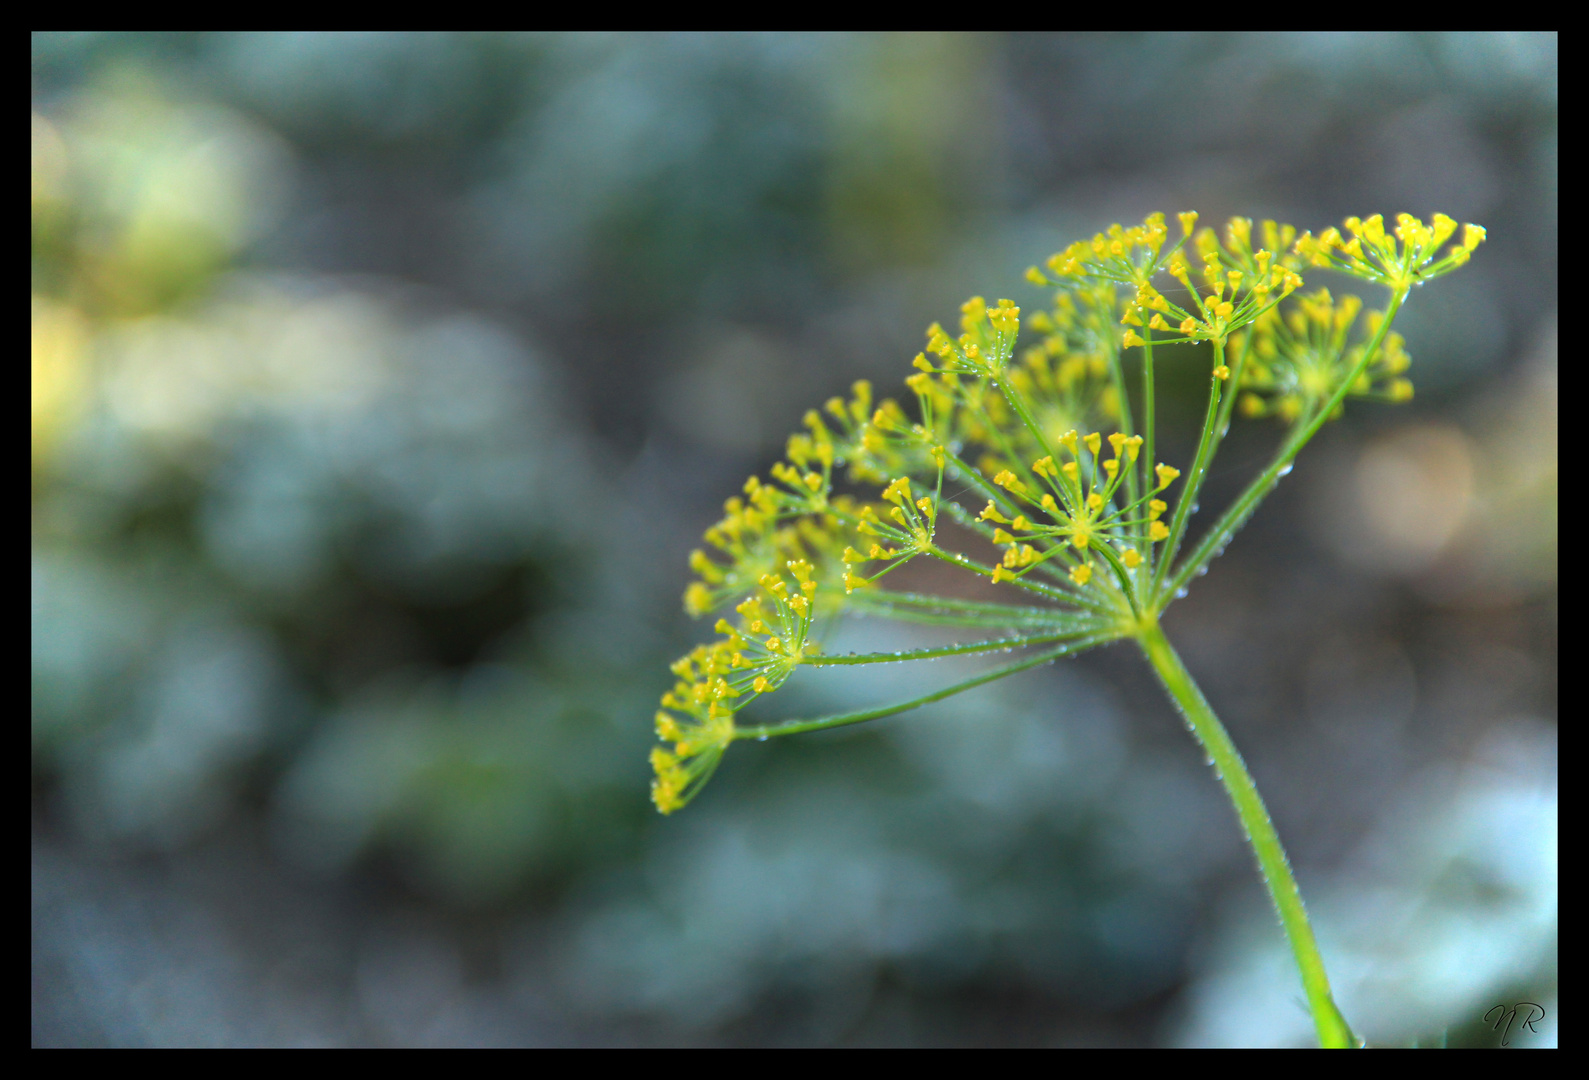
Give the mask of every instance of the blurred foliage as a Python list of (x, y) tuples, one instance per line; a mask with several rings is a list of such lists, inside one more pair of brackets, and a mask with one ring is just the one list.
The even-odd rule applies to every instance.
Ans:
[[(1492, 237), (1470, 287), (1410, 308), (1425, 432), (1342, 450), (1315, 529), (1281, 501), (1244, 535), (1249, 571), (1216, 566), (1190, 662), (1230, 701), (1254, 766), (1307, 778), (1273, 801), (1305, 874), (1337, 874), (1371, 922), (1377, 880), (1415, 898), (1454, 860), (1513, 887), (1476, 905), (1454, 900), (1440, 940), (1483, 939), (1503, 959), (1472, 976), (1532, 986), (1555, 847), (1507, 864), (1507, 844), (1407, 843), (1463, 855), (1336, 868), (1322, 855), (1369, 833), (1406, 777), (1529, 715), (1553, 716), (1554, 478), (1554, 333), (1557, 49), (1553, 35), (1282, 36), (153, 34), (73, 33), (32, 37), (32, 723), (35, 1041), (81, 1043), (792, 1041), (1124, 1042), (1246, 1039), (1241, 996), (1210, 990), (1262, 949), (1224, 923), (1226, 885), (1251, 873), (1216, 791), (1174, 724), (1092, 666), (1068, 665), (902, 723), (746, 753), (683, 822), (660, 827), (647, 808), (645, 750), (660, 663), (696, 633), (677, 611), (685, 554), (726, 487), (765, 462), (808, 405), (863, 375), (893, 384), (921, 328), (973, 292), (1016, 295), (1018, 268), (1111, 219), (1190, 204), (1326, 223), (1367, 206), (1484, 220)], [(1359, 561), (1341, 522), (1397, 532), (1383, 494), (1467, 454), (1471, 483), (1442, 550)], [(1318, 678), (1351, 699), (1328, 725), (1299, 720), (1288, 672), (1329, 668), (1329, 641), (1365, 648), (1375, 618), (1403, 680)], [(1450, 991), (1386, 1022), (1387, 1039), (1458, 1023), (1468, 997)], [(790, 685), (814, 709), (899, 691), (884, 675), (839, 687)], [(1504, 774), (1554, 807), (1554, 758), (1537, 746)], [(1296, 596), (1322, 628), (1309, 638), (1260, 602), (1271, 591)], [(1344, 809), (1309, 803), (1315, 786), (1354, 794)], [(1480, 526), (1490, 512), (1527, 524), (1501, 536)]]

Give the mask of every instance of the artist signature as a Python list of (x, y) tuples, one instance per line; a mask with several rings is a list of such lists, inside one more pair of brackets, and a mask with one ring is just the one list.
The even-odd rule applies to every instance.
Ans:
[(1509, 1008), (1504, 1005), (1497, 1005), (1484, 1014), (1483, 1021), (1491, 1024), (1492, 1030), (1502, 1031), (1501, 1046), (1508, 1046), (1513, 1023), (1521, 1020), (1521, 1028), (1538, 1035), (1533, 1025), (1545, 1017), (1545, 1011), (1540, 1005), (1530, 1002), (1520, 1002)]

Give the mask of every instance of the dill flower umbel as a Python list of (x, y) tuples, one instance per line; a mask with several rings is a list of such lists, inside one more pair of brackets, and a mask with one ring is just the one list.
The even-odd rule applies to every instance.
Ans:
[[(1333, 1001), (1323, 962), (1277, 832), (1240, 754), (1160, 627), (1160, 615), (1226, 547), (1311, 437), (1351, 399), (1397, 402), (1411, 398), (1410, 359), (1392, 324), (1413, 287), (1462, 266), (1486, 234), (1470, 223), (1455, 245), (1456, 221), (1437, 213), (1429, 226), (1404, 213), (1388, 235), (1379, 216), (1346, 219), (1349, 241), (1333, 227), (1315, 236), (1276, 222), (1234, 217), (1219, 234), (1186, 211), (1173, 244), (1161, 212), (1074, 243), (1027, 273), (1028, 281), (1054, 291), (1051, 304), (1026, 318), (1037, 340), (1018, 352), (1021, 310), (1012, 300), (974, 297), (962, 306), (957, 337), (934, 323), (905, 383), (915, 400), (914, 413), (890, 398), (875, 403), (867, 382), (809, 414), (766, 480), (751, 477), (690, 559), (698, 578), (685, 590), (685, 608), (696, 616), (731, 606), (738, 620), (717, 619), (717, 638), (679, 660), (657, 716), (652, 799), (663, 814), (680, 809), (701, 790), (733, 740), (799, 733), (886, 717), (1110, 641), (1132, 638), (1199, 741), (1233, 803), (1293, 951), (1322, 1046), (1362, 1045)], [(741, 725), (741, 710), (782, 687), (799, 669), (1011, 652), (1019, 658), (899, 702), (823, 717)], [(1291, 424), (1272, 460), (1183, 554), (1190, 516), (1239, 400), (1243, 416), (1277, 416)], [(1155, 459), (1155, 364), (1199, 353), (1210, 380), (1202, 430), (1186, 471)], [(823, 627), (841, 613), (979, 630), (978, 640), (901, 652), (828, 655), (817, 644)], [(892, 572), (920, 558), (938, 560), (1003, 599), (971, 600), (887, 588)], [(1314, 268), (1342, 272), (1387, 288), (1385, 308), (1367, 312), (1357, 296), (1301, 291)]]
[(1392, 233), (1386, 233), (1382, 216), (1375, 214), (1366, 219), (1350, 217), (1343, 223), (1353, 239), (1347, 240), (1334, 226), (1323, 231), (1317, 238), (1306, 232), (1297, 240), (1294, 251), (1315, 266), (1332, 269), (1397, 290), (1444, 275), (1465, 264), (1487, 234), (1482, 226), (1465, 224), (1460, 242), (1450, 247), (1442, 257), (1438, 252), (1457, 231), (1457, 222), (1445, 214), (1435, 213), (1429, 226), (1411, 215), (1402, 212)]
[[(1327, 289), (1300, 298), (1284, 313), (1275, 308), (1254, 324), (1250, 351), (1239, 381), (1243, 393), (1238, 407), (1244, 415), (1255, 417), (1273, 415), (1289, 422), (1312, 412), (1362, 361), (1366, 343), (1348, 344), (1349, 337), (1360, 321), (1365, 323), (1365, 337), (1374, 337), (1385, 313), (1369, 312), (1365, 320), (1358, 320), (1363, 301), (1349, 294), (1334, 302)], [(1401, 335), (1390, 331), (1348, 390), (1349, 396), (1394, 402), (1410, 400), (1414, 386), (1403, 374), (1411, 364)]]
[[(1467, 225), (1460, 244), (1439, 255), (1457, 226), (1442, 214), (1429, 227), (1404, 214), (1390, 237), (1377, 217), (1347, 219), (1350, 242), (1331, 229), (1316, 237), (1287, 224), (1234, 217), (1218, 233), (1187, 212), (1175, 240), (1158, 212), (1134, 227), (1115, 225), (1054, 255), (1026, 276), (1052, 293), (1024, 322), (1030, 336), (1021, 348), (1022, 312), (1013, 300), (973, 297), (961, 307), (956, 335), (933, 323), (905, 381), (913, 406), (875, 397), (869, 382), (809, 413), (765, 477), (750, 477), (689, 559), (696, 576), (683, 597), (691, 615), (718, 613), (717, 638), (680, 659), (658, 715), (653, 798), (664, 813), (681, 808), (701, 789), (730, 743), (749, 734), (783, 734), (885, 716), (987, 680), (987, 674), (911, 701), (835, 717), (746, 726), (738, 721), (744, 708), (777, 691), (800, 668), (1034, 648), (995, 673), (1007, 673), (1112, 640), (1146, 635), (1193, 575), (1224, 546), (1315, 427), (1339, 411), (1346, 396), (1389, 402), (1410, 398), (1405, 345), (1389, 325), (1411, 282), (1440, 275), (1464, 263), (1484, 232)], [(1198, 490), (1239, 397), (1242, 415), (1282, 417), (1303, 432), (1188, 556), (1174, 566)], [(1187, 472), (1154, 458), (1153, 348), (1212, 351), (1210, 398), (1202, 439)], [(996, 630), (999, 637), (917, 653), (829, 656), (817, 644), (825, 626), (841, 613)], [(928, 596), (885, 588), (893, 571), (919, 558), (937, 560), (1006, 594), (1004, 603)], [(1359, 298), (1301, 291), (1304, 272), (1323, 266), (1390, 286), (1390, 305), (1365, 315)], [(1141, 386), (1128, 385), (1128, 359), (1140, 355)]]

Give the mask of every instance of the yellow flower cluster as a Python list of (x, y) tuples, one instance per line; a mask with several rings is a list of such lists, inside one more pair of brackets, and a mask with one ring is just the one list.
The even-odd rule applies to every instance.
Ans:
[[(685, 609), (698, 616), (733, 605), (738, 621), (717, 620), (718, 639), (681, 658), (657, 719), (654, 800), (664, 813), (688, 802), (736, 735), (735, 713), (783, 684), (794, 668), (818, 656), (812, 620), (842, 610), (898, 614), (925, 601), (962, 613), (979, 604), (888, 591), (878, 580), (911, 560), (928, 557), (1059, 606), (1071, 617), (1127, 626), (1175, 590), (1158, 591), (1186, 518), (1181, 507), (1166, 526), (1167, 502), (1159, 497), (1181, 474), (1152, 459), (1152, 396), (1128, 391), (1121, 353), (1151, 335), (1164, 344), (1209, 341), (1224, 349), (1213, 376), (1237, 379), (1238, 402), (1212, 387), (1208, 424), (1224, 423), (1236, 402), (1247, 415), (1313, 419), (1351, 377), (1350, 394), (1388, 401), (1411, 397), (1404, 343), (1356, 298), (1300, 293), (1308, 266), (1336, 268), (1398, 289), (1461, 265), (1485, 234), (1467, 225), (1461, 244), (1439, 255), (1457, 226), (1442, 214), (1429, 227), (1404, 214), (1390, 237), (1378, 217), (1347, 220), (1351, 241), (1332, 228), (1315, 237), (1278, 222), (1232, 218), (1218, 234), (1184, 212), (1173, 245), (1162, 213), (1071, 245), (1027, 276), (1056, 290), (1052, 306), (1026, 319), (1035, 338), (1015, 359), (1021, 312), (1013, 301), (972, 298), (962, 308), (957, 337), (933, 323), (906, 384), (915, 397), (915, 414), (861, 382), (807, 416), (766, 478), (750, 477), (689, 561), (697, 576), (684, 595)], [(1000, 551), (992, 566), (954, 549), (955, 540), (979, 538)], [(981, 605), (978, 625), (997, 625), (1011, 605)], [(1180, 498), (1194, 498), (1206, 465), (1194, 470)], [(1145, 408), (1144, 438), (1133, 433), (1132, 404)], [(1161, 274), (1177, 283), (1172, 300), (1154, 284)]]
[[(1163, 213), (1155, 213), (1148, 216), (1140, 226), (1125, 228), (1118, 224), (1086, 241), (1078, 241), (1046, 260), (1047, 273), (1035, 266), (1029, 268), (1025, 276), (1036, 285), (1075, 284), (1110, 282), (1137, 286), (1148, 282), (1162, 267), (1161, 252), (1168, 235)], [(1182, 216), (1183, 229), (1189, 234), (1196, 213)]]
[[(898, 477), (882, 491), (883, 500), (894, 505), (887, 509), (887, 521), (871, 506), (862, 507), (857, 531), (872, 540), (865, 555), (851, 547), (846, 549), (842, 557), (846, 570), (843, 583), (847, 594), (862, 586), (869, 584), (918, 555), (927, 553), (932, 549), (937, 522), (937, 496), (913, 498), (909, 477)], [(854, 566), (872, 561), (887, 561), (890, 565), (868, 578), (855, 572)], [(941, 470), (938, 485), (941, 492)]]
[(738, 625), (720, 618), (715, 628), (721, 636), (714, 642), (701, 645), (671, 666), (677, 683), (663, 695), (655, 720), (657, 737), (670, 747), (655, 747), (651, 759), (655, 775), (651, 794), (658, 810), (665, 814), (684, 806), (704, 784), (735, 735), (734, 714), (759, 695), (775, 691), (801, 662), (821, 650), (810, 634), (818, 587), (809, 561), (789, 559), (779, 571), (762, 575), (754, 593), (736, 607)]
[(1167, 487), (1180, 473), (1164, 463), (1156, 466), (1157, 488), (1132, 500), (1120, 500), (1122, 482), (1137, 459), (1143, 438), (1114, 433), (1107, 438), (1113, 455), (1102, 458), (1103, 435), (1095, 432), (1082, 437), (1074, 429), (1058, 439), (1064, 461), (1048, 455), (1031, 463), (1024, 479), (1008, 468), (993, 478), (1015, 504), (1011, 518), (991, 498), (978, 517), (996, 525), (990, 539), (1004, 547), (1003, 559), (991, 572), (992, 582), (1017, 579), (1056, 558), (1076, 586), (1086, 586), (1094, 575), (1090, 555), (1094, 551), (1130, 571), (1143, 560), (1134, 541), (1145, 532), (1150, 544), (1166, 538), (1169, 532), (1158, 518), (1168, 506), (1152, 496)]
[[(1120, 322), (1130, 327), (1146, 326), (1161, 333), (1181, 335), (1162, 339), (1167, 342), (1205, 340), (1223, 344), (1230, 334), (1253, 321), (1303, 284), (1301, 277), (1269, 248), (1251, 248), (1251, 220), (1233, 217), (1227, 228), (1223, 246), (1212, 229), (1204, 229), (1196, 237), (1196, 248), (1202, 260), (1201, 284), (1205, 292), (1200, 293), (1192, 278), (1190, 262), (1179, 249), (1170, 255), (1165, 268), (1187, 292), (1191, 306), (1184, 307), (1167, 299), (1148, 280), (1140, 283)], [(1264, 233), (1278, 240), (1295, 229), (1265, 221)], [(1126, 331), (1124, 345), (1144, 345), (1145, 340), (1135, 329)], [(1182, 215), (1189, 229), (1196, 215)]]
[(744, 484), (742, 494), (725, 501), (725, 517), (705, 531), (704, 538), (718, 557), (699, 549), (691, 553), (689, 564), (698, 577), (685, 591), (684, 607), (693, 617), (707, 614), (753, 590), (766, 574), (781, 569), (791, 560), (804, 560), (818, 568), (831, 566), (854, 531), (844, 523), (854, 516), (853, 498), (832, 494), (836, 467), (849, 464), (851, 479), (867, 480), (884, 474), (883, 470), (901, 463), (866, 415), (871, 406), (871, 386), (863, 381), (855, 384), (851, 401), (834, 398), (824, 407), (839, 429), (836, 434), (814, 409), (803, 418), (807, 430), (789, 437), (785, 459), (770, 468), (771, 484), (752, 475)]
[[(1021, 351), (1021, 366), (1011, 368), (1008, 377), (1014, 389), (1031, 402), (1033, 415), (1047, 443), (1052, 443), (1069, 430), (1117, 424), (1121, 417), (1120, 394), (1108, 376), (1112, 342), (1117, 348), (1113, 286), (1058, 293), (1052, 311), (1037, 311), (1027, 321), (1028, 328), (1044, 335), (1039, 343)], [(1017, 430), (1017, 440), (1030, 458), (1042, 449), (1024, 438), (1025, 430)]]
[[(1232, 353), (1246, 353), (1240, 376), (1242, 395), (1239, 406), (1244, 415), (1255, 417), (1274, 415), (1288, 422), (1310, 414), (1315, 406), (1329, 398), (1362, 359), (1366, 343), (1347, 345), (1362, 308), (1362, 300), (1349, 294), (1334, 302), (1327, 289), (1300, 297), (1284, 313), (1274, 308), (1255, 323), (1249, 348), (1246, 339), (1235, 340)], [(1411, 364), (1401, 335), (1390, 331), (1348, 393), (1354, 396), (1394, 402), (1410, 400), (1414, 386), (1403, 374)], [(1384, 313), (1371, 311), (1364, 320), (1366, 336), (1370, 338), (1377, 332)]]
[[(1006, 298), (990, 309), (982, 297), (974, 297), (962, 306), (961, 335), (953, 339), (936, 323), (928, 328), (926, 353), (917, 354), (913, 365), (925, 373), (943, 372), (995, 378), (1002, 374), (1011, 357), (1018, 331), (1020, 309)], [(930, 352), (939, 358), (936, 366), (925, 354)]]
[(1387, 233), (1381, 214), (1364, 219), (1349, 217), (1343, 222), (1352, 239), (1348, 240), (1333, 226), (1316, 237), (1306, 232), (1296, 241), (1295, 252), (1315, 266), (1336, 270), (1401, 291), (1421, 281), (1436, 278), (1465, 264), (1486, 235), (1483, 226), (1464, 224), (1462, 239), (1440, 256), (1440, 250), (1457, 231), (1457, 221), (1442, 213), (1435, 213), (1429, 226), (1410, 214), (1400, 213), (1393, 233)]

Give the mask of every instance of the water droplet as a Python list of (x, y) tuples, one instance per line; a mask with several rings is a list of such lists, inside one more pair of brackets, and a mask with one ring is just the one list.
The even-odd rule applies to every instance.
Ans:
[(1214, 764), (1214, 759), (1212, 755), (1205, 755), (1205, 765), (1212, 767)]
[(768, 740), (769, 736), (765, 734), (759, 735), (757, 741), (764, 742)]
[(1194, 501), (1190, 509), (1190, 514), (1196, 514), (1200, 509), (1200, 504)]
[(1189, 594), (1189, 590), (1184, 586), (1176, 590), (1175, 597), (1178, 598), (1184, 598)]
[(1205, 565), (1198, 567), (1196, 571), (1195, 576), (1201, 577), (1206, 575), (1208, 567)]
[(1293, 463), (1287, 463), (1286, 465), (1282, 466), (1277, 475), (1279, 477), (1283, 477), (1290, 474), (1293, 468)]

